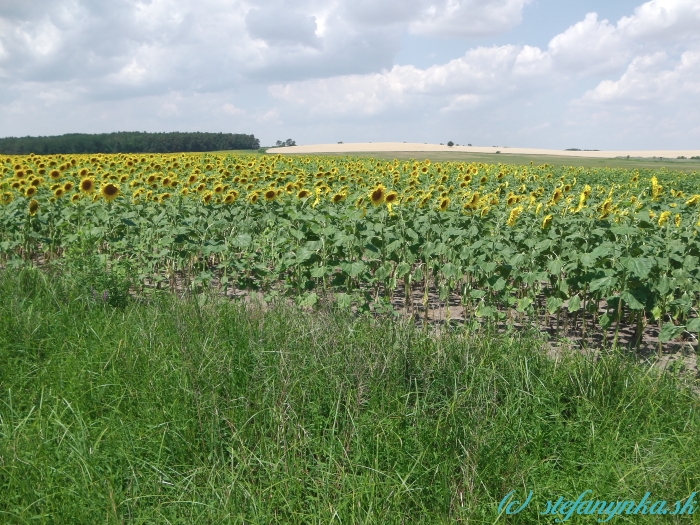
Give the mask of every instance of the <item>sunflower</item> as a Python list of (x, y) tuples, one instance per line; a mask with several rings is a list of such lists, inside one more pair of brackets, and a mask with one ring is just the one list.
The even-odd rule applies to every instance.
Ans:
[(54, 195), (56, 198), (60, 198), (65, 192), (63, 188), (61, 186), (54, 191)]
[(259, 198), (259, 194), (256, 192), (252, 192), (248, 194), (247, 199), (251, 204), (255, 204)]
[(658, 222), (657, 223), (659, 227), (660, 227), (664, 226), (671, 214), (669, 211), (663, 211), (659, 216)]
[(64, 184), (63, 188), (65, 192), (70, 192), (73, 188), (74, 186), (72, 182), (69, 181)]
[(112, 183), (108, 183), (101, 186), (100, 192), (105, 201), (110, 202), (117, 198), (119, 196), (120, 190), (119, 186)]
[(277, 191), (272, 188), (268, 188), (263, 195), (265, 200), (269, 202), (274, 200), (277, 196)]
[(94, 191), (95, 187), (95, 183), (93, 179), (91, 178), (84, 178), (80, 183), (79, 187), (81, 192), (86, 193), (91, 193)]
[(232, 204), (236, 199), (238, 195), (236, 191), (231, 191), (224, 197), (223, 202), (226, 204)]
[(385, 201), (388, 205), (395, 204), (398, 199), (398, 194), (397, 192), (392, 190), (393, 191), (390, 191), (386, 194)]
[(553, 194), (552, 195), (551, 201), (555, 204), (559, 202), (563, 196), (563, 193), (561, 188), (556, 188)]
[(679, 214), (675, 214), (674, 217), (674, 223), (677, 228), (680, 227), (681, 223), (681, 217)]
[(31, 184), (25, 191), (25, 196), (28, 197), (33, 197), (37, 192), (37, 190), (35, 186), (31, 186)]
[(311, 192), (310, 191), (305, 189), (301, 189), (297, 194), (297, 198), (300, 199), (305, 199), (311, 196)]
[(71, 196), (71, 202), (74, 203), (78, 202), (81, 198), (82, 197), (81, 194), (77, 193), (76, 193)]
[(551, 223), (552, 219), (552, 215), (550, 213), (543, 218), (541, 227), (544, 229), (548, 227)]
[(159, 196), (159, 200), (161, 203), (165, 201), (166, 200), (171, 198), (171, 194), (167, 192), (164, 193)]
[(205, 204), (210, 204), (214, 196), (213, 192), (209, 191), (207, 191), (203, 193), (202, 198), (202, 202)]
[(689, 199), (685, 202), (685, 205), (689, 206), (696, 205), (699, 201), (700, 203), (700, 195), (695, 195)]
[(518, 216), (522, 213), (523, 209), (523, 207), (521, 206), (517, 206), (511, 210), (508, 218), (506, 222), (507, 225), (511, 227), (514, 226), (517, 220)]
[(34, 216), (37, 212), (39, 208), (39, 204), (37, 200), (33, 199), (29, 201), (28, 207), (28, 211), (31, 216)]
[(438, 207), (438, 211), (442, 212), (446, 211), (449, 206), (451, 200), (447, 197), (443, 197), (439, 202)]
[(4, 205), (11, 203), (13, 199), (13, 194), (9, 192), (5, 192), (0, 195), (0, 202)]
[(88, 171), (86, 168), (82, 168), (79, 172), (78, 175), (82, 178), (86, 177), (88, 175)]
[(383, 203), (385, 199), (386, 195), (386, 188), (380, 183), (369, 195), (370, 200), (373, 205), (377, 206)]

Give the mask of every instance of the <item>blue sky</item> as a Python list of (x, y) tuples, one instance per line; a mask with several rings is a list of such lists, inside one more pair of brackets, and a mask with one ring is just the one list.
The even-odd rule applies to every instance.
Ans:
[(213, 131), (254, 133), (266, 145), (291, 137), (299, 144), (370, 141), (448, 142), (517, 147), (612, 149), (700, 148), (700, 2), (696, 0), (609, 1), (535, 0), (149, 0), (0, 0), (0, 136), (43, 135), (74, 132), (145, 131)]

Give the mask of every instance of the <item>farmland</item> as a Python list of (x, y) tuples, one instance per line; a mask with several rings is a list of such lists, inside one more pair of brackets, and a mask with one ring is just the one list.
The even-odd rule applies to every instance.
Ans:
[[(660, 170), (565, 167), (313, 156), (217, 154), (174, 155), (25, 156), (0, 158), (0, 521), (12, 523), (330, 523), (495, 523), (498, 503), (511, 490), (534, 490), (532, 505), (508, 523), (539, 523), (547, 500), (591, 488), (600, 499), (686, 498), (700, 483), (700, 405), (694, 380), (679, 368), (639, 367), (638, 361), (695, 341), (697, 331), (699, 175)], [(558, 334), (598, 353), (547, 352), (548, 345)]]
[[(565, 334), (577, 334), (584, 342), (597, 333), (605, 344), (617, 345), (621, 329), (628, 331), (626, 345), (640, 346), (653, 331), (660, 352), (664, 342), (698, 333), (700, 323), (697, 319), (700, 187), (699, 175), (660, 170), (500, 165), (478, 163), (382, 160), (361, 158), (200, 154), (194, 155), (36, 156), (3, 158), (0, 215), (0, 256), (7, 267), (29, 261), (43, 263), (94, 257), (113, 275), (130, 276), (130, 290), (145, 294), (154, 289), (201, 290), (212, 286), (230, 296), (259, 292), (267, 303), (285, 297), (307, 307), (328, 300), (341, 308), (377, 312), (399, 311), (427, 321), (544, 326)], [(125, 294), (112, 289), (113, 302)]]

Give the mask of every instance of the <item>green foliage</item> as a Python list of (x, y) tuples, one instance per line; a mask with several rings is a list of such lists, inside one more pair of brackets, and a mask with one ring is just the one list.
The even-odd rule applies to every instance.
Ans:
[(4, 523), (283, 523), (495, 523), (499, 500), (512, 489), (534, 491), (532, 505), (507, 523), (543, 523), (537, 512), (558, 495), (575, 498), (585, 488), (605, 500), (638, 499), (648, 490), (654, 498), (681, 499), (700, 486), (700, 405), (697, 396), (671, 375), (640, 368), (616, 354), (590, 360), (576, 354), (549, 359), (535, 334), (505, 335), (445, 332), (431, 334), (395, 319), (380, 320), (321, 309), (312, 314), (281, 304), (267, 309), (203, 295), (180, 299), (168, 293), (116, 310), (78, 299), (74, 278), (28, 270), (0, 273), (0, 520)]
[(259, 140), (252, 135), (223, 133), (182, 132), (160, 133), (132, 132), (117, 132), (104, 134), (68, 134), (59, 136), (25, 137), (12, 137), (0, 138), (0, 154), (21, 155), (32, 153), (45, 155), (50, 154), (132, 153), (163, 153), (258, 149), (260, 145)]

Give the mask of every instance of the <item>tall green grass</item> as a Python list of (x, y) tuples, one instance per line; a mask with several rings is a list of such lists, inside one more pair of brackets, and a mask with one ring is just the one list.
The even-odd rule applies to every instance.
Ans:
[[(479, 335), (459, 332), (434, 334), (395, 320), (361, 319), (330, 311), (307, 313), (283, 305), (265, 309), (200, 296), (185, 300), (167, 294), (115, 309), (81, 282), (32, 270), (0, 273), (0, 523), (495, 523), (552, 523), (552, 517), (538, 515), (546, 500), (591, 489), (599, 499), (638, 499), (648, 490), (654, 497), (676, 501), (700, 486), (700, 403), (675, 377), (639, 367), (617, 355), (595, 361), (579, 356), (549, 359), (535, 334)], [(497, 503), (511, 490), (533, 490), (533, 503), (519, 515), (498, 518)], [(578, 516), (568, 522), (594, 523), (596, 518)], [(641, 517), (615, 517), (620, 522)]]

